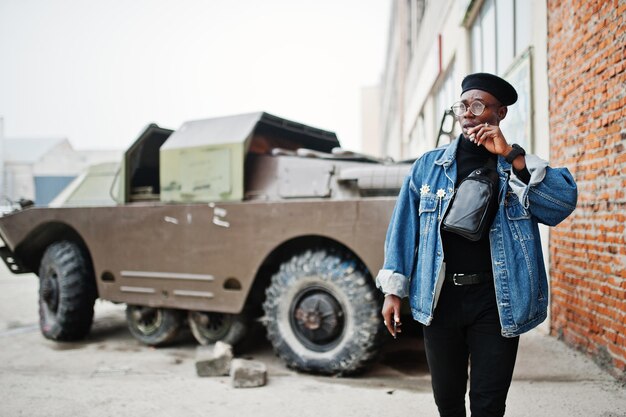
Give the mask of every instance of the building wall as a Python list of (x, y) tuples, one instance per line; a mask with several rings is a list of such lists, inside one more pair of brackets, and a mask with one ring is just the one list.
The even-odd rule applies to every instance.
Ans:
[(35, 197), (34, 201), (36, 205), (41, 206), (47, 205), (64, 189), (71, 183), (75, 176), (35, 176), (34, 179)]
[(404, 27), (400, 24), (399, 19), (405, 18), (405, 3), (393, 2), (390, 18), (386, 62), (381, 84), (381, 113), (380, 117), (381, 129), (381, 147), (383, 155), (398, 159), (402, 156), (401, 138), (402, 134), (400, 129), (401, 121), (400, 116), (403, 110), (403, 88), (406, 71), (405, 66), (406, 49)]
[(375, 156), (383, 156), (380, 137), (381, 132), (380, 125), (380, 85), (361, 88), (361, 124), (362, 150), (364, 154)]
[(6, 197), (5, 182), (5, 166), (4, 160), (5, 162), (4, 137), (4, 120), (0, 115), (0, 207), (7, 204), (4, 197)]
[(579, 189), (579, 202), (575, 213), (552, 233), (550, 243), (552, 287), (552, 332), (586, 353), (621, 379), (626, 379), (626, 250), (625, 233), (626, 213), (626, 149), (626, 1), (548, 0), (548, 68), (550, 91), (550, 149), (552, 162), (569, 166), (576, 178)]
[(78, 154), (69, 141), (65, 139), (49, 149), (36, 160), (33, 165), (33, 171), (36, 176), (75, 176), (84, 168), (78, 160)]
[(35, 185), (33, 179), (34, 177), (32, 164), (17, 162), (4, 162), (4, 185), (1, 190), (2, 198), (7, 198), (12, 201), (16, 201), (21, 198), (35, 200)]

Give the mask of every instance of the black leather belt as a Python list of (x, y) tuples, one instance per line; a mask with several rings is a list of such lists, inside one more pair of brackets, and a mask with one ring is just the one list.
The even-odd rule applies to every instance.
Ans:
[(493, 282), (493, 276), (491, 272), (484, 272), (480, 273), (465, 274), (461, 273), (445, 273), (445, 281), (452, 283), (457, 286), (478, 284), (488, 282)]

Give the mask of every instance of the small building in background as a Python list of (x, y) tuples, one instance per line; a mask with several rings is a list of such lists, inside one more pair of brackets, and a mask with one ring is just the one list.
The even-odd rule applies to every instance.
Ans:
[(119, 162), (123, 152), (115, 150), (75, 150), (69, 141), (64, 138), (3, 138), (3, 180), (0, 189), (0, 194), (4, 200), (16, 201), (21, 198), (30, 199), (40, 206), (47, 205), (74, 179), (91, 165), (106, 162)]

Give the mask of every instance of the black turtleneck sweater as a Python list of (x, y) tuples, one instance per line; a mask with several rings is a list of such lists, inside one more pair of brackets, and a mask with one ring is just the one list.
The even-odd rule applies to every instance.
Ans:
[[(467, 273), (488, 272), (492, 271), (489, 238), (488, 234), (478, 241), (471, 241), (454, 233), (448, 232), (442, 230), (441, 233), (444, 252), (444, 260), (446, 263), (446, 272), (461, 273)], [(461, 135), (456, 155), (457, 171), (457, 177), (455, 188), (458, 187), (460, 181), (465, 178), (474, 170), (482, 167), (486, 165), (490, 159), (496, 160), (497, 156), (491, 153), (482, 146), (478, 146)]]
[[(444, 260), (446, 264), (446, 272), (461, 273), (491, 272), (492, 270), (489, 238), (488, 234), (476, 242), (464, 238), (454, 233), (441, 230), (441, 234), (444, 251)], [(497, 162), (497, 156), (491, 153), (484, 148), (473, 143), (461, 135), (456, 155), (457, 171), (457, 177), (455, 188), (458, 187), (460, 181), (465, 178), (474, 170), (486, 166), (490, 158)], [(531, 177), (527, 167), (520, 171), (512, 168), (519, 179), (528, 184)]]

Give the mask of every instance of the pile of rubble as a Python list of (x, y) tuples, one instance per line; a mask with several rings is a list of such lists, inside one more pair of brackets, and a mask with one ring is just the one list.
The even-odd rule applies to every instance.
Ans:
[(242, 388), (257, 387), (265, 385), (267, 380), (267, 368), (265, 364), (261, 362), (253, 360), (234, 358), (232, 346), (228, 344), (218, 341), (216, 344), (207, 346), (198, 346), (196, 353), (196, 369), (197, 375), (201, 377), (230, 376), (232, 386), (236, 388)]

